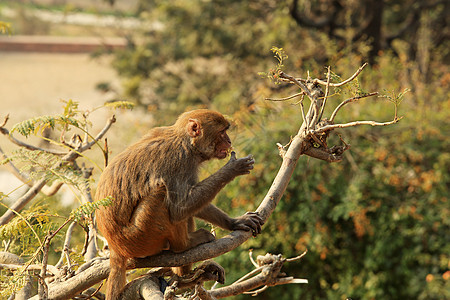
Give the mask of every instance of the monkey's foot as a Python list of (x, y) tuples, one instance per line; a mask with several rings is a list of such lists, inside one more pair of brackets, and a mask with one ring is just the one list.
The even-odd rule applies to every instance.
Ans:
[(225, 272), (224, 268), (217, 263), (213, 261), (209, 260), (203, 262), (193, 270), (196, 273), (202, 271), (200, 275), (202, 277), (202, 281), (216, 281), (222, 284), (225, 282)]
[(225, 280), (225, 271), (220, 265), (213, 261), (208, 260), (203, 262), (188, 274), (181, 276), (176, 275), (169, 281), (169, 285), (176, 283), (178, 289), (185, 288), (190, 288), (202, 283), (206, 281), (216, 281), (223, 284)]

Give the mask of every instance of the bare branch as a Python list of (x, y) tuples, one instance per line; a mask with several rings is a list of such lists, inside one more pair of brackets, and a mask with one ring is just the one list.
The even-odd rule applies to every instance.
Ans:
[(325, 92), (323, 105), (322, 105), (318, 120), (320, 121), (322, 119), (323, 113), (325, 108), (329, 93), (330, 81), (331, 69), (329, 65), (327, 69), (327, 75), (326, 90)]
[(302, 254), (296, 257), (286, 259), (287, 262), (291, 262), (294, 261), (299, 260), (305, 256), (307, 254), (308, 250), (306, 249)]
[(104, 127), (98, 135), (94, 138), (94, 140), (86, 144), (81, 147), (80, 152), (82, 152), (89, 149), (101, 139), (103, 138), (103, 137), (110, 128), (112, 125), (112, 124), (116, 122), (116, 119), (114, 115), (109, 118), (105, 126)]
[(333, 122), (337, 114), (342, 107), (347, 104), (353, 102), (357, 101), (364, 98), (373, 96), (378, 95), (378, 92), (374, 92), (370, 93), (363, 95), (356, 96), (345, 100), (338, 105), (330, 117), (330, 121)]
[[(364, 63), (353, 75), (346, 80), (343, 81), (339, 83), (329, 83), (329, 86), (336, 87), (342, 86), (346, 84), (355, 79), (368, 64), (369, 63)], [(323, 85), (327, 85), (327, 81), (323, 81), (319, 79), (314, 79), (314, 83), (317, 83)]]
[[(88, 288), (104, 279), (108, 277), (109, 271), (109, 261), (101, 260), (95, 260), (91, 265), (91, 267), (64, 281), (58, 282), (53, 282), (48, 285), (49, 291), (48, 295), (50, 299), (69, 299)], [(32, 298), (36, 300), (39, 298), (36, 296)]]
[[(283, 265), (287, 260), (280, 255), (267, 254), (264, 256), (258, 256), (257, 260), (259, 267), (232, 284), (228, 286), (216, 289), (209, 292), (213, 297), (222, 298), (243, 293), (255, 295), (265, 290), (267, 287), (281, 284), (294, 283), (307, 283), (308, 281), (304, 279), (295, 279), (292, 277), (281, 277), (284, 276), (280, 272)], [(247, 279), (258, 272), (261, 273), (251, 278)], [(258, 290), (247, 292), (256, 289)]]
[(249, 252), (249, 258), (252, 263), (255, 267), (259, 267), (258, 265), (253, 258), (253, 249), (250, 249)]
[(259, 289), (253, 291), (247, 292), (243, 292), (243, 294), (249, 294), (253, 296), (257, 296), (260, 293), (266, 290), (266, 288), (267, 290), (269, 286), (265, 285), (265, 286)]
[(48, 286), (46, 282), (45, 281), (45, 277), (47, 270), (48, 254), (50, 245), (51, 237), (52, 233), (49, 233), (46, 237), (44, 241), (43, 250), (42, 266), (41, 271), (39, 275), (40, 280), (38, 282), (38, 294), (40, 299), (48, 299)]
[[(60, 258), (56, 265), (54, 265), (58, 268), (61, 268), (63, 264), (64, 260), (64, 257), (67, 257), (67, 253), (69, 248), (72, 236), (73, 231), (76, 225), (76, 223), (74, 222), (72, 222), (67, 229), (64, 243)], [(70, 261), (67, 262), (70, 264)]]
[(41, 190), (41, 192), (47, 196), (52, 196), (56, 194), (62, 186), (65, 183), (56, 181), (50, 186), (44, 186)]
[[(8, 264), (0, 263), (0, 269), (19, 270), (24, 268), (24, 265), (22, 264)], [(47, 275), (60, 276), (61, 274), (61, 272), (55, 266), (49, 265), (48, 266), (47, 271), (50, 273)], [(40, 270), (42, 269), (42, 265), (40, 264), (29, 264), (31, 265), (27, 265), (27, 270)]]
[(273, 102), (281, 101), (285, 101), (298, 97), (302, 95), (304, 95), (303, 91), (284, 98), (265, 98), (265, 100), (270, 101), (275, 101)]
[(12, 205), (11, 205), (9, 210), (4, 213), (0, 218), (0, 226), (6, 224), (15, 216), (15, 212), (17, 212), (23, 209), (39, 192), (45, 185), (47, 181), (46, 179), (41, 179), (35, 183), (29, 190)]
[(303, 103), (304, 98), (304, 94), (303, 94), (300, 101), (300, 105), (303, 121), (304, 122), (305, 122), (307, 130), (308, 128), (309, 130), (309, 126), (308, 121), (306, 117)]
[(5, 117), (3, 122), (0, 126), (0, 128), (3, 128), (5, 126), (9, 119), (9, 115), (8, 113)]
[(265, 266), (258, 266), (257, 264), (257, 268), (246, 274), (234, 282), (233, 284), (236, 284), (246, 280), (251, 277), (255, 275), (261, 271), (264, 267)]
[(304, 83), (297, 79), (283, 72), (279, 72), (281, 73), (279, 74), (280, 78), (292, 83), (296, 85), (311, 99), (313, 99), (313, 94), (312, 96), (311, 92)]
[(381, 126), (385, 126), (394, 124), (398, 122), (403, 118), (401, 117), (388, 122), (384, 122), (366, 121), (356, 121), (343, 124), (339, 124), (327, 125), (318, 129), (314, 130), (310, 130), (310, 134), (315, 134), (324, 132), (338, 128), (345, 128), (357, 126), (362, 125)]

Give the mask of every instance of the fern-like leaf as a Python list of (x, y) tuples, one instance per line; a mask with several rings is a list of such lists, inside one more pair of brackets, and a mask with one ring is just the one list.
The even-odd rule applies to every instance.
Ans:
[(23, 274), (23, 271), (20, 267), (19, 269), (6, 272), (0, 272), (0, 299), (11, 299), (7, 297), (21, 290), (27, 283), (29, 279), (27, 273)]
[(111, 102), (107, 102), (104, 104), (106, 107), (110, 107), (114, 109), (120, 109), (118, 108), (127, 109), (133, 109), (135, 105), (135, 104), (129, 101), (109, 101)]
[(113, 197), (110, 196), (106, 197), (106, 198), (84, 204), (79, 207), (71, 212), (71, 216), (74, 220), (74, 221), (78, 222), (83, 219), (85, 215), (90, 215), (96, 211), (99, 207), (104, 206), (108, 206), (112, 204), (112, 198)]
[(23, 136), (27, 137), (32, 134), (36, 134), (37, 132), (46, 128), (47, 127), (54, 129), (55, 125), (56, 122), (54, 117), (52, 116), (39, 116), (41, 117), (37, 117), (23, 121), (17, 124), (12, 128), (11, 133), (15, 131), (19, 132)]
[(27, 137), (33, 134), (36, 135), (43, 130), (47, 128), (55, 129), (55, 125), (59, 125), (67, 129), (68, 126), (73, 126), (77, 128), (81, 128), (80, 122), (72, 116), (72, 113), (68, 113), (68, 115), (45, 116), (41, 116), (26, 120), (19, 123), (13, 126), (11, 133), (15, 131), (19, 132), (23, 136)]
[(8, 160), (13, 160), (21, 165), (20, 171), (28, 174), (31, 179), (40, 179), (44, 178), (49, 182), (60, 181), (66, 184), (71, 185), (81, 192), (85, 192), (89, 184), (87, 179), (83, 177), (81, 171), (75, 170), (58, 156), (53, 154), (42, 151), (19, 148)]
[(67, 100), (60, 100), (67, 105), (64, 106), (64, 116), (67, 117), (72, 117), (76, 116), (79, 112), (78, 107), (78, 102), (76, 102), (71, 99)]

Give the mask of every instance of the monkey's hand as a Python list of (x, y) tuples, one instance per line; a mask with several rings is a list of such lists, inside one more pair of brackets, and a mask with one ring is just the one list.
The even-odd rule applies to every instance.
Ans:
[(232, 231), (237, 230), (252, 231), (252, 235), (255, 237), (259, 234), (261, 233), (261, 228), (264, 223), (264, 222), (257, 212), (247, 212), (247, 213), (239, 217), (233, 219), (231, 229), (232, 227)]
[(233, 178), (240, 175), (249, 174), (252, 169), (255, 162), (253, 156), (249, 155), (245, 157), (237, 159), (236, 157), (236, 153), (232, 150), (230, 159), (224, 167), (223, 167)]

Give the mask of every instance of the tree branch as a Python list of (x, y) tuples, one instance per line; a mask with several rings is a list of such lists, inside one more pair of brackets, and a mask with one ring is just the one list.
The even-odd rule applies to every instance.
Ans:
[[(0, 226), (7, 223), (14, 217), (15, 213), (21, 210), (37, 195), (46, 184), (47, 180), (44, 178), (38, 181), (30, 188), (26, 194), (21, 197), (11, 206), (9, 210), (4, 213), (0, 218)], [(114, 114), (107, 122), (106, 124), (99, 134), (90, 142), (84, 145), (80, 145), (78, 149), (73, 149), (68, 152), (61, 158), (61, 162), (57, 163), (51, 168), (54, 169), (60, 167), (63, 162), (72, 162), (79, 157), (81, 153), (91, 148), (95, 144), (103, 137), (113, 124), (116, 120)], [(0, 126), (0, 131), (5, 134), (4, 132), (10, 132), (6, 129)], [(40, 149), (34, 146), (34, 150), (40, 150)], [(33, 148), (29, 149), (33, 151)]]
[(354, 97), (347, 99), (339, 104), (333, 112), (331, 116), (330, 117), (330, 122), (334, 122), (334, 120), (337, 114), (342, 107), (347, 104), (353, 102), (360, 100), (360, 99), (372, 96), (378, 95), (378, 92), (372, 92), (374, 93), (369, 93), (367, 94)]
[(394, 124), (399, 122), (402, 118), (403, 117), (400, 117), (388, 122), (384, 122), (366, 121), (356, 121), (343, 124), (339, 124), (327, 125), (323, 127), (316, 130), (310, 130), (310, 134), (315, 134), (324, 132), (338, 128), (345, 128), (352, 127), (360, 125), (382, 126), (385, 126)]
[[(10, 161), (5, 165), (8, 169), (8, 171), (25, 184), (32, 188), (33, 185), (32, 180), (25, 174), (21, 173), (19, 169)], [(47, 196), (51, 196), (57, 193), (63, 184), (63, 182), (60, 182), (56, 181), (50, 186), (44, 186), (41, 190), (41, 192), (45, 194)], [(0, 159), (4, 159), (4, 160), (8, 159), (7, 155), (4, 152), (0, 146)]]
[(7, 136), (10, 141), (20, 147), (23, 147), (29, 150), (36, 151), (42, 151), (48, 153), (50, 153), (56, 155), (65, 155), (66, 153), (67, 152), (63, 152), (53, 151), (51, 150), (38, 147), (25, 143), (17, 139), (11, 135), (8, 129), (4, 128), (9, 118), (9, 115), (7, 115), (4, 120), (4, 121), (0, 126), (0, 131), (3, 135)]
[[(335, 87), (339, 87), (344, 85), (350, 82), (356, 78), (368, 64), (369, 63), (364, 63), (353, 75), (346, 80), (343, 81), (339, 83), (329, 83), (329, 86)], [(327, 81), (325, 81), (318, 79), (314, 79), (314, 82), (323, 85), (327, 86)]]

